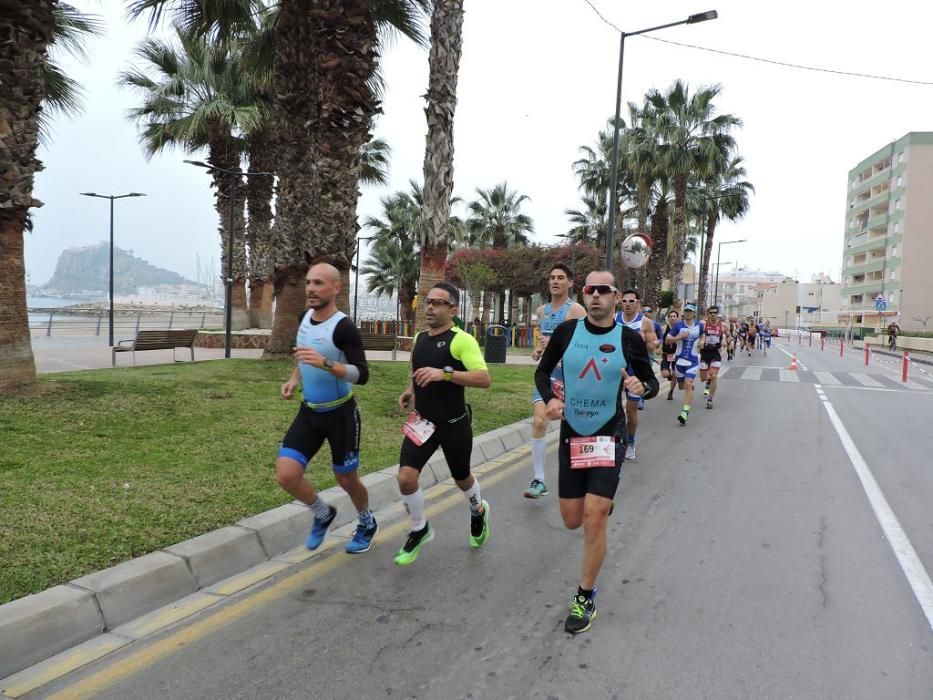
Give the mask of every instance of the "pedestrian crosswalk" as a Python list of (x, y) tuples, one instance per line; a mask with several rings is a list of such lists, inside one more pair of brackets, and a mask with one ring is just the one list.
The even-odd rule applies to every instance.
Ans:
[(933, 379), (914, 378), (904, 384), (892, 375), (856, 372), (834, 371), (808, 371), (800, 370), (794, 371), (778, 367), (761, 367), (723, 366), (719, 373), (719, 377), (728, 380), (755, 381), (787, 383), (820, 384), (824, 386), (903, 390), (908, 391), (933, 391)]

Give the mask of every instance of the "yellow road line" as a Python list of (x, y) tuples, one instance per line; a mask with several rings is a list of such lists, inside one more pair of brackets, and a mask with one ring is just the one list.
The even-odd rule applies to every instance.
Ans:
[[(184, 649), (204, 637), (307, 584), (314, 579), (327, 573), (352, 560), (347, 557), (331, 555), (228, 606), (222, 608), (144, 648), (130, 654), (116, 663), (110, 664), (68, 687), (48, 697), (57, 700), (71, 700), (90, 697), (117, 682), (136, 674), (164, 658)], [(526, 457), (497, 472), (484, 477), (482, 485), (486, 488), (522, 469), (527, 469), (530, 459)], [(462, 496), (456, 492), (427, 507), (426, 516), (434, 517), (462, 501)], [(381, 536), (373, 548), (387, 543), (389, 539), (402, 534), (409, 528), (410, 522), (404, 518), (381, 531)]]

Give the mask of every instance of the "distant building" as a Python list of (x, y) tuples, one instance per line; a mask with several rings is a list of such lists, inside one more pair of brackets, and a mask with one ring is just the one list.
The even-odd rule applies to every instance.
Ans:
[(719, 271), (718, 284), (714, 273), (713, 280), (713, 290), (722, 315), (727, 318), (734, 317), (743, 317), (756, 314), (758, 308), (760, 285), (772, 286), (788, 278), (782, 273), (757, 270), (750, 270), (746, 268), (737, 268), (730, 271)]
[[(840, 320), (855, 326), (879, 328), (895, 318), (902, 328), (920, 329), (924, 324), (916, 319), (933, 316), (933, 275), (929, 272), (933, 266), (933, 132), (912, 132), (871, 154), (849, 172), (843, 250), (842, 305)], [(876, 299), (881, 296), (887, 307), (883, 313), (876, 310)]]
[(841, 307), (841, 286), (820, 272), (810, 283), (801, 283), (789, 278), (784, 278), (781, 282), (774, 284), (763, 283), (756, 285), (756, 309), (754, 314), (747, 314), (771, 321), (773, 325), (786, 328), (836, 323)]

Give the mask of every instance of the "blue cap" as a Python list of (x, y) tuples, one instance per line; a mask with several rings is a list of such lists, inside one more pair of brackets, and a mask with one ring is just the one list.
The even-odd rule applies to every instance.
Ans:
[(696, 307), (695, 305), (691, 303), (687, 303), (684, 307), (684, 311), (691, 311), (696, 312)]

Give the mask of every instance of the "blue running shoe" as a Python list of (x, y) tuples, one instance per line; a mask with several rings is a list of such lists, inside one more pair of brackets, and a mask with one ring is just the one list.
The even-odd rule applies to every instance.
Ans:
[(336, 517), (337, 509), (330, 505), (330, 514), (328, 518), (324, 519), (315, 518), (312, 527), (305, 544), (306, 548), (313, 551), (320, 547), (324, 540), (328, 530)]
[(365, 552), (369, 550), (375, 535), (378, 529), (378, 525), (374, 517), (372, 527), (366, 528), (362, 523), (358, 523), (357, 527), (353, 536), (346, 544), (345, 551), (352, 554)]

